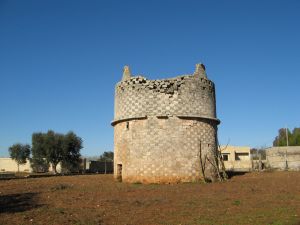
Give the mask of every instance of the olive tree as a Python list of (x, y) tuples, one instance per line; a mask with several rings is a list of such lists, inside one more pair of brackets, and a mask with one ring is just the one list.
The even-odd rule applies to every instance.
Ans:
[(54, 131), (50, 130), (46, 133), (34, 133), (32, 136), (32, 155), (33, 161), (41, 161), (45, 160), (48, 164), (52, 164), (55, 173), (57, 173), (57, 166), (60, 162), (61, 164), (69, 166), (73, 168), (77, 166), (80, 161), (80, 151), (82, 148), (82, 139), (73, 132), (69, 132), (66, 134), (55, 133)]
[(9, 153), (11, 158), (16, 161), (18, 168), (18, 173), (19, 171), (19, 167), (21, 164), (25, 164), (30, 155), (30, 145), (26, 144), (21, 144), (17, 143), (19, 144), (15, 144), (10, 147), (9, 148)]

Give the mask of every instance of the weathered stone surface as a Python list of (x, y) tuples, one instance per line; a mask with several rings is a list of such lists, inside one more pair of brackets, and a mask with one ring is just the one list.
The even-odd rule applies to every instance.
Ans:
[(131, 78), (131, 74), (129, 66), (124, 66), (123, 73), (122, 81), (125, 81), (130, 79)]
[(196, 69), (194, 73), (194, 76), (197, 77), (207, 78), (206, 71), (205, 72), (205, 67), (201, 62), (200, 64), (196, 64)]
[(282, 170), (295, 170), (300, 171), (300, 146), (288, 146), (284, 147), (273, 147), (266, 150), (266, 156), (268, 165), (270, 168)]
[[(144, 82), (137, 84), (135, 80), (137, 77), (132, 77), (128, 80), (120, 82), (116, 85), (115, 98), (115, 115), (114, 120), (143, 115), (155, 116), (160, 110), (161, 114), (167, 114), (166, 106), (170, 106), (170, 112), (173, 116), (177, 114), (184, 115), (197, 115), (200, 117), (206, 117), (215, 118), (215, 88), (213, 82), (210, 81), (203, 78), (197, 78), (192, 75), (181, 76), (180, 79), (176, 78), (164, 80), (152, 80), (150, 81), (143, 77), (138, 78)], [(149, 99), (151, 95), (153, 99)]]
[[(216, 148), (217, 125), (219, 122), (216, 117), (215, 94), (215, 88), (214, 83), (204, 77), (192, 75), (184, 75), (178, 77), (161, 80), (148, 80), (142, 76), (131, 77), (127, 80), (123, 80), (116, 85), (115, 96), (115, 113), (113, 125), (114, 127), (115, 177), (119, 177), (118, 165), (122, 167), (122, 180), (126, 182), (160, 183), (181, 182), (187, 182), (201, 179), (199, 151), (201, 142), (201, 150), (211, 158), (215, 154)], [(214, 179), (215, 172), (213, 167), (207, 163), (207, 172), (209, 178)]]

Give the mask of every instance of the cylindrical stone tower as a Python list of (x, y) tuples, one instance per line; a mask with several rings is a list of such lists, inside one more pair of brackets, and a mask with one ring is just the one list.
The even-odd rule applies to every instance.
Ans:
[(114, 128), (114, 177), (125, 182), (160, 183), (189, 182), (196, 181), (203, 178), (203, 171), (208, 179), (214, 180), (217, 176), (216, 169), (217, 164), (215, 159), (217, 148), (217, 126), (220, 122), (216, 117), (215, 84), (207, 79), (204, 64), (197, 64), (195, 73), (162, 80), (148, 80), (144, 77), (131, 75), (129, 68), (125, 66), (122, 80), (115, 87), (115, 111), (113, 124)]

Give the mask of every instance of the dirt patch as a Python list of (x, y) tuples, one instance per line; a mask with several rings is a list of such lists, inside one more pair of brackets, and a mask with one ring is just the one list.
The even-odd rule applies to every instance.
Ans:
[(300, 172), (272, 172), (270, 173), (250, 173), (233, 177), (228, 182), (211, 184), (195, 183), (163, 185), (153, 184), (148, 185), (119, 183), (114, 181), (112, 175), (94, 175), (39, 178), (35, 179), (7, 180), (0, 181), (0, 224), (95, 224), (143, 224), (147, 225), (156, 224), (276, 224), (300, 224)]

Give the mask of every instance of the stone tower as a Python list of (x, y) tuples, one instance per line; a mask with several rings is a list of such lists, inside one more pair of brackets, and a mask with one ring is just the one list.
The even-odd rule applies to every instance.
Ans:
[(114, 119), (112, 123), (114, 130), (114, 177), (125, 182), (160, 183), (189, 182), (200, 180), (204, 176), (200, 169), (204, 166), (206, 177), (212, 180), (217, 179), (216, 167), (212, 163), (215, 159), (217, 148), (217, 126), (220, 122), (216, 117), (215, 84), (207, 78), (204, 64), (197, 64), (194, 74), (178, 76), (174, 78), (159, 80), (149, 80), (142, 76), (132, 76), (129, 67), (125, 66), (122, 80), (115, 86), (115, 104)]

